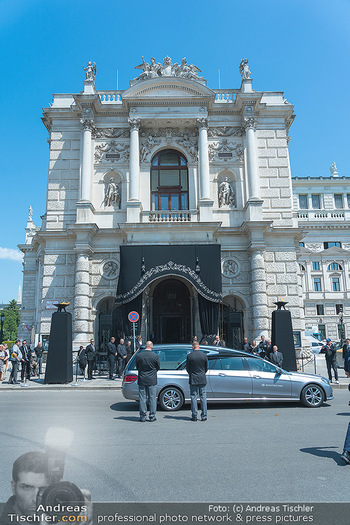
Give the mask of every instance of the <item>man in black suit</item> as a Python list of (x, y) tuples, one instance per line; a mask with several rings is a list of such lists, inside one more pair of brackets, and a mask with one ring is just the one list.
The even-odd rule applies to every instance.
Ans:
[(21, 348), (22, 358), (21, 374), (21, 378), (22, 382), (24, 379), (24, 375), (26, 374), (26, 378), (30, 379), (30, 349), (27, 344), (26, 340), (23, 340)]
[(114, 379), (113, 374), (114, 376), (115, 362), (115, 361), (117, 353), (117, 349), (115, 343), (115, 338), (111, 336), (110, 342), (107, 343), (107, 356), (109, 364), (109, 378), (110, 380)]
[(201, 420), (206, 422), (207, 418), (206, 380), (206, 373), (208, 370), (208, 359), (206, 354), (200, 350), (199, 343), (195, 341), (192, 345), (193, 351), (187, 355), (186, 365), (186, 369), (189, 375), (189, 382), (190, 384), (192, 421), (197, 421), (197, 400), (199, 394), (201, 406)]
[(117, 374), (119, 378), (121, 378), (123, 374), (126, 362), (127, 354), (126, 348), (124, 344), (124, 339), (120, 339), (120, 341), (117, 347)]
[(146, 421), (147, 411), (147, 398), (149, 403), (149, 421), (153, 422), (156, 421), (156, 412), (157, 400), (156, 398), (157, 372), (160, 368), (159, 356), (152, 352), (153, 346), (152, 341), (147, 341), (145, 347), (145, 351), (137, 353), (135, 363), (138, 374), (139, 402), (140, 400), (140, 421)]
[(269, 355), (269, 359), (271, 362), (279, 367), (282, 367), (283, 363), (283, 355), (282, 353), (278, 351), (278, 347), (275, 344), (272, 348), (272, 352)]
[(88, 369), (88, 380), (92, 380), (93, 379), (92, 375), (94, 364), (96, 353), (95, 345), (93, 339), (91, 339), (89, 344), (86, 348), (86, 354)]

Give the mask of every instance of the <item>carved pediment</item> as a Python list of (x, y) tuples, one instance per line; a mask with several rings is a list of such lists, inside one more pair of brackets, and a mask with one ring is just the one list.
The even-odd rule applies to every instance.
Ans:
[(175, 77), (165, 78), (167, 79), (158, 78), (147, 80), (132, 86), (123, 92), (123, 100), (131, 101), (132, 100), (140, 100), (165, 99), (180, 99), (197, 98), (210, 100), (215, 98), (215, 94), (212, 90), (201, 84), (195, 81)]

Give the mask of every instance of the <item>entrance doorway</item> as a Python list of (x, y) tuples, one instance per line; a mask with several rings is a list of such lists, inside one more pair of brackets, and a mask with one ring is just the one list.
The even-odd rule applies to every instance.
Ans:
[(153, 295), (153, 310), (152, 327), (154, 334), (154, 342), (159, 343), (182, 343), (190, 341), (191, 333), (191, 319), (190, 296), (187, 286), (182, 282), (174, 278), (170, 278), (159, 283), (154, 290)]

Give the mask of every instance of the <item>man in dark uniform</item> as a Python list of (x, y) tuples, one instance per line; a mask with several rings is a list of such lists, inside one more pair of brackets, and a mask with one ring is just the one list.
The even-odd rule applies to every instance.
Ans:
[(39, 377), (42, 373), (42, 368), (43, 356), (43, 352), (42, 343), (39, 341), (37, 345), (34, 349), (35, 354), (36, 354), (38, 366), (39, 368)]
[(260, 341), (257, 349), (259, 357), (264, 358), (268, 353), (268, 344), (266, 340), (264, 335), (261, 335), (261, 339)]
[(339, 385), (338, 376), (336, 356), (336, 349), (330, 338), (327, 338), (326, 343), (321, 349), (322, 353), (325, 353), (325, 356), (327, 368), (330, 383), (331, 381), (332, 383), (332, 368), (333, 368), (335, 379), (335, 383)]
[(282, 353), (278, 351), (278, 347), (275, 344), (272, 348), (272, 352), (269, 355), (269, 359), (271, 362), (279, 367), (282, 367), (283, 363), (283, 355)]
[(20, 347), (22, 355), (21, 378), (22, 382), (24, 379), (24, 375), (26, 375), (26, 378), (30, 379), (30, 349), (27, 344), (26, 340), (23, 340), (22, 346)]
[(156, 398), (157, 372), (160, 368), (159, 356), (152, 352), (153, 346), (152, 341), (147, 341), (144, 352), (139, 352), (136, 356), (135, 364), (138, 371), (138, 383), (140, 407), (140, 421), (146, 421), (147, 411), (147, 398), (149, 403), (149, 421), (153, 422), (156, 421), (156, 412), (157, 400)]
[(119, 378), (121, 378), (123, 374), (126, 362), (127, 354), (126, 348), (124, 344), (124, 339), (120, 339), (120, 341), (117, 347), (117, 374)]
[(189, 382), (190, 384), (192, 421), (197, 421), (197, 400), (199, 394), (201, 406), (201, 420), (206, 422), (207, 418), (206, 380), (206, 373), (208, 370), (208, 360), (207, 356), (204, 352), (200, 351), (200, 347), (198, 342), (193, 342), (192, 347), (193, 351), (187, 355), (186, 364), (186, 369), (189, 375)]
[(113, 375), (114, 375), (115, 364), (116, 354), (117, 356), (117, 351), (115, 343), (115, 338), (111, 336), (110, 342), (107, 343), (107, 354), (109, 365), (109, 378), (110, 380), (114, 379)]
[(96, 353), (96, 351), (93, 338), (92, 340), (91, 338), (90, 343), (86, 348), (86, 354), (88, 369), (88, 380), (92, 380), (93, 379), (92, 375)]

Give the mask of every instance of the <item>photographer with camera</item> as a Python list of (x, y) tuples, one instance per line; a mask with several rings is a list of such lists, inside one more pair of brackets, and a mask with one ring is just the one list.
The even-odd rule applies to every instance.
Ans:
[(322, 347), (321, 352), (325, 354), (327, 369), (330, 383), (332, 383), (332, 368), (334, 372), (335, 382), (337, 384), (339, 384), (338, 375), (336, 356), (336, 349), (334, 344), (332, 344), (331, 339), (327, 337), (326, 343), (327, 344)]

